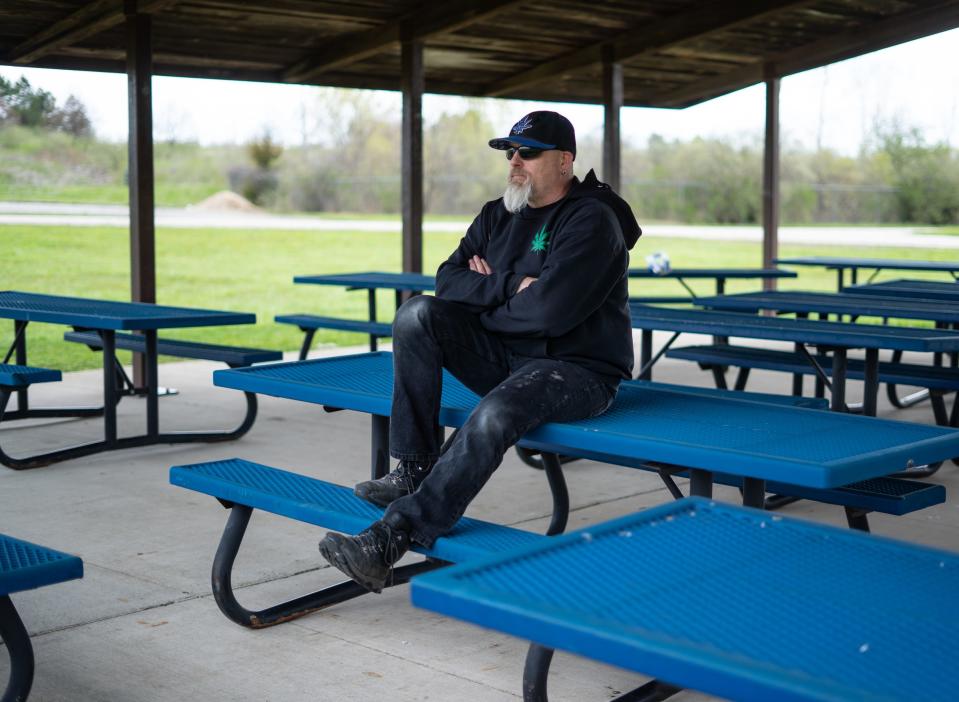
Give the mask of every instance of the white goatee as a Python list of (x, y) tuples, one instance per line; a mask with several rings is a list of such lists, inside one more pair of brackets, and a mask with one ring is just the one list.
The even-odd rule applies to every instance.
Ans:
[(517, 213), (527, 206), (528, 204), (532, 189), (532, 182), (528, 178), (524, 184), (516, 184), (510, 181), (507, 186), (503, 196), (503, 203), (505, 208), (511, 213)]

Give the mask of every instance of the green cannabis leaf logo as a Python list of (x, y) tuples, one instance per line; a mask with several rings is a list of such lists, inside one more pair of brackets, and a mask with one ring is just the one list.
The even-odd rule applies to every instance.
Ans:
[(549, 244), (548, 238), (549, 234), (545, 229), (545, 224), (534, 236), (532, 242), (530, 252), (545, 252)]

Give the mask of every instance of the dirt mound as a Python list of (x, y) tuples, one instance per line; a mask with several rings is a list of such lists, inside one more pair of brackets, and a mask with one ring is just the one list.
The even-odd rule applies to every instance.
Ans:
[(190, 207), (201, 210), (212, 211), (249, 212), (262, 212), (261, 208), (258, 207), (242, 196), (231, 191), (224, 190), (216, 193), (196, 204)]

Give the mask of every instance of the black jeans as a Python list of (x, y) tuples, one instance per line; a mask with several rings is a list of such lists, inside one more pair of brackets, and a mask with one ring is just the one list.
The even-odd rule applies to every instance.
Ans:
[[(399, 514), (411, 525), (411, 539), (430, 548), (437, 537), (449, 531), (500, 464), (507, 449), (528, 432), (545, 423), (570, 421), (600, 415), (613, 401), (617, 389), (603, 377), (570, 362), (523, 357), (512, 353), (499, 338), (483, 329), (476, 315), (456, 304), (430, 296), (416, 296), (398, 309), (393, 326), (394, 382), (389, 449), (393, 457), (422, 463), (436, 461), (431, 472), (413, 494), (395, 500), (386, 512)], [(441, 449), (438, 421), (444, 367), (467, 387), (482, 397), (464, 424)]]

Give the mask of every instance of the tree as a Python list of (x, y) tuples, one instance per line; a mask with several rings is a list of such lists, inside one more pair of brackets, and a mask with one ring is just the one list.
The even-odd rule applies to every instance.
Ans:
[(11, 123), (33, 128), (45, 128), (65, 132), (78, 137), (87, 137), (93, 135), (92, 125), (82, 102), (73, 95), (69, 96), (63, 108), (58, 108), (54, 97), (49, 91), (33, 87), (26, 78), (22, 77), (15, 83), (0, 77), (0, 124)]
[(271, 132), (265, 129), (261, 136), (251, 141), (248, 145), (247, 149), (250, 156), (257, 168), (263, 171), (270, 171), (274, 164), (280, 157), (283, 153), (283, 149), (282, 145), (274, 141)]
[(906, 222), (927, 223), (937, 225), (959, 223), (959, 158), (945, 142), (927, 146), (921, 133), (917, 128), (906, 129), (895, 123), (888, 127), (876, 129), (881, 150), (887, 154), (892, 167), (892, 180), (897, 189), (901, 220)]
[(52, 94), (39, 88), (34, 89), (25, 77), (21, 77), (15, 84), (0, 78), (0, 96), (4, 103), (4, 111), (7, 115), (7, 119), (23, 126), (32, 127), (39, 127), (46, 126), (48, 119), (55, 109), (55, 99)]
[(53, 128), (76, 137), (90, 137), (93, 133), (92, 125), (82, 102), (71, 94), (66, 101), (63, 108), (55, 110), (49, 117), (48, 124)]

